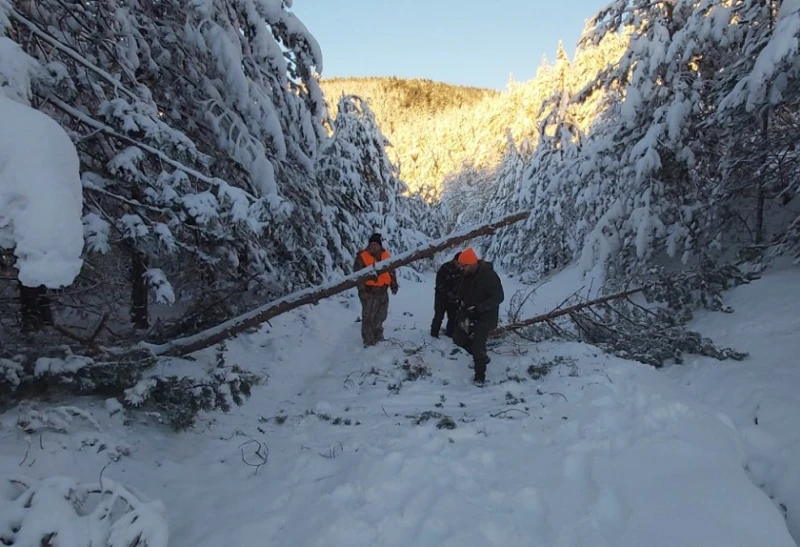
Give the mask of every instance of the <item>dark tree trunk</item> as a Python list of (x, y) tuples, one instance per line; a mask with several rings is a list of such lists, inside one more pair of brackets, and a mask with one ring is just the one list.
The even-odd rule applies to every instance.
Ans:
[(43, 327), (53, 325), (53, 320), (52, 311), (49, 298), (47, 296), (47, 290), (45, 286), (33, 287), (27, 287), (19, 282), (22, 327), (25, 332), (34, 332), (39, 330)]
[(134, 326), (139, 329), (147, 329), (149, 325), (148, 300), (148, 290), (145, 275), (147, 270), (147, 266), (145, 262), (145, 256), (133, 248), (131, 258), (131, 267), (130, 271), (131, 275), (131, 321)]
[[(769, 151), (766, 146), (764, 149), (763, 170), (762, 176), (758, 178), (757, 199), (756, 224), (755, 231), (755, 242), (758, 246), (763, 243), (765, 238), (764, 215), (765, 212), (766, 196), (768, 182), (767, 178), (770, 171), (769, 164)], [(770, 127), (770, 109), (765, 107), (762, 117), (761, 137), (763, 143), (768, 143)], [(768, 8), (770, 17), (769, 26), (771, 32), (774, 28), (775, 16), (781, 3), (773, 0), (765, 0), (765, 4)]]

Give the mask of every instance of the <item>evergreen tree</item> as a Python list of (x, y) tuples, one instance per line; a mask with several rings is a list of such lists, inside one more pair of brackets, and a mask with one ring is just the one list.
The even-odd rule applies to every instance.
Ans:
[[(0, 32), (4, 53), (10, 45), (27, 53), (12, 64), (0, 54), (0, 84), (57, 120), (68, 130), (79, 150), (85, 197), (86, 267), (73, 288), (53, 297), (86, 320), (96, 321), (107, 312), (118, 335), (146, 336), (119, 329), (120, 323), (147, 330), (160, 306), (178, 304), (185, 311), (167, 325), (156, 325), (156, 336), (164, 338), (220, 320), (252, 305), (251, 300), (271, 298), (349, 270), (353, 248), (369, 229), (411, 227), (409, 203), (397, 196), (406, 190), (384, 152), (385, 142), (369, 112), (359, 114), (357, 104), (337, 122), (334, 150), (324, 125), (330, 122), (316, 73), (322, 66), (320, 46), (288, 8), (291, 3), (279, 0), (212, 0), (147, 4), (124, 0), (95, 3), (45, 0), (38, 2), (0, 2)], [(327, 163), (352, 160), (357, 167), (360, 184), (334, 186), (319, 172)], [(398, 234), (400, 248), (424, 235), (410, 228)]]

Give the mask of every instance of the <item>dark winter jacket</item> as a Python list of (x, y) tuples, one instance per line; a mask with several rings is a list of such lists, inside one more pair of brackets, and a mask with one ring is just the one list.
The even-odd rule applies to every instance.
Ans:
[(440, 298), (449, 302), (458, 302), (463, 274), (455, 261), (451, 260), (443, 264), (437, 272), (435, 284), (435, 294), (436, 298)]
[(504, 292), (500, 278), (494, 270), (492, 263), (480, 260), (476, 272), (464, 275), (460, 297), (461, 303), (461, 311), (460, 315), (465, 314), (470, 307), (475, 306), (476, 315), (475, 321), (486, 324), (491, 328), (496, 327), (499, 319), (499, 306), (504, 300)]

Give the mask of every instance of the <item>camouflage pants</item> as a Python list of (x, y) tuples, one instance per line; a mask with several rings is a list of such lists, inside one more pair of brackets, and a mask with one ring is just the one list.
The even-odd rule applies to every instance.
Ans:
[(365, 346), (373, 345), (384, 339), (383, 334), (383, 324), (387, 317), (389, 301), (388, 287), (366, 287), (359, 292), (359, 296), (362, 306), (362, 320), (361, 329), (363, 342)]

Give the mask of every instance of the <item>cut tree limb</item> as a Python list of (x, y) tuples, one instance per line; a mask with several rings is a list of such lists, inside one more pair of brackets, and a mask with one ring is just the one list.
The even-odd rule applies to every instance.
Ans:
[(508, 332), (530, 326), (534, 324), (547, 321), (548, 322), (558, 317), (571, 314), (582, 309), (614, 300), (624, 298), (642, 291), (643, 287), (605, 296), (561, 309), (557, 309), (519, 322), (497, 328), (490, 333), (491, 336), (497, 336), (502, 335)]
[(54, 330), (66, 337), (76, 341), (90, 348), (97, 350), (96, 339), (111, 315), (106, 311), (101, 318), (99, 323), (90, 336), (86, 337), (78, 335), (59, 325), (55, 324), (53, 326)]
[(529, 216), (529, 212), (525, 211), (506, 216), (491, 223), (465, 230), (431, 242), (423, 247), (377, 263), (373, 267), (365, 268), (341, 279), (321, 286), (309, 288), (286, 296), (196, 334), (159, 345), (142, 344), (156, 355), (184, 355), (210, 347), (234, 336), (246, 330), (257, 326), (277, 316), (307, 304), (312, 304), (356, 286), (385, 272), (431, 256), (438, 252), (480, 236), (490, 235), (500, 228), (521, 221)]

